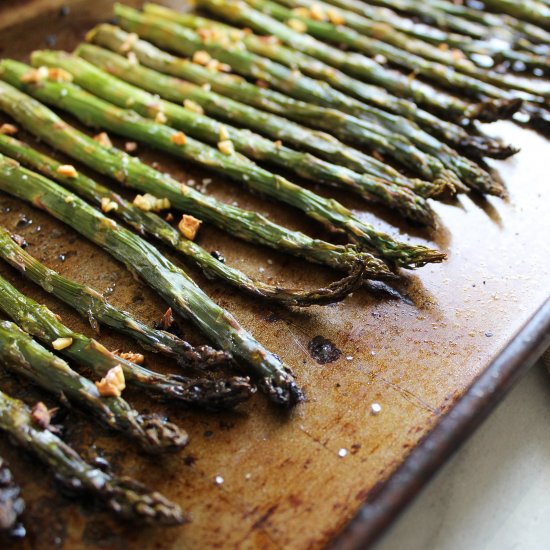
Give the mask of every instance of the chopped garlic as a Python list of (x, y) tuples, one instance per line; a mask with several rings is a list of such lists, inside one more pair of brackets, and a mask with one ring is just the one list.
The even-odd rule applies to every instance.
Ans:
[(325, 10), (321, 4), (315, 3), (311, 6), (310, 10), (311, 18), (315, 20), (322, 21), (326, 21), (327, 19), (327, 14)]
[(208, 52), (203, 50), (199, 50), (194, 53), (192, 59), (193, 63), (199, 64), (205, 66), (212, 60), (212, 58)]
[(78, 173), (74, 166), (70, 165), (61, 165), (56, 170), (59, 175), (66, 177), (72, 178), (76, 178), (78, 175)]
[(118, 355), (122, 358), (135, 364), (139, 364), (140, 365), (144, 363), (144, 359), (145, 359), (143, 354), (130, 352), (125, 352), (127, 353), (121, 353)]
[(9, 136), (14, 135), (18, 132), (18, 128), (14, 125), (7, 123), (3, 123), (5, 124), (0, 125), (0, 134), (7, 135)]
[(101, 145), (106, 148), (112, 148), (113, 145), (107, 133), (106, 132), (102, 132), (93, 137), (93, 139)]
[(219, 142), (218, 142), (217, 146), (218, 146), (219, 151), (228, 156), (233, 154), (234, 152), (234, 146), (232, 141), (230, 140), (224, 140)]
[(134, 51), (130, 51), (127, 55), (127, 58), (130, 65), (137, 66), (139, 63), (137, 56)]
[(105, 213), (109, 213), (109, 212), (118, 210), (118, 204), (107, 197), (103, 197), (101, 200), (101, 210)]
[(46, 405), (42, 402), (38, 402), (32, 407), (31, 414), (31, 418), (34, 423), (41, 428), (45, 429), (49, 427), (51, 420), (51, 414)]
[(166, 198), (158, 198), (148, 193), (142, 195), (137, 195), (134, 199), (133, 204), (137, 207), (144, 211), (150, 211), (157, 212), (168, 209), (171, 207), (170, 201)]
[(20, 78), (23, 83), (32, 83), (34, 84), (39, 83), (48, 78), (48, 67), (42, 66), (37, 69), (31, 69)]
[(194, 101), (189, 99), (185, 99), (183, 103), (184, 107), (188, 110), (196, 113), (201, 115), (204, 114), (204, 110), (201, 105), (200, 105)]
[(124, 373), (121, 366), (117, 365), (108, 371), (104, 378), (97, 382), (95, 384), (101, 396), (108, 397), (120, 397), (122, 390), (126, 388)]
[(72, 74), (61, 68), (55, 67), (53, 68), (49, 68), (47, 78), (52, 81), (59, 82), (72, 82), (73, 78)]
[(138, 41), (139, 37), (136, 33), (129, 33), (126, 39), (120, 47), (119, 50), (120, 53), (126, 53), (131, 50), (137, 41)]
[(307, 30), (307, 26), (306, 25), (302, 20), (292, 18), (287, 21), (287, 25), (296, 32), (303, 33)]
[(167, 118), (165, 114), (161, 111), (159, 110), (156, 115), (155, 118), (155, 122), (158, 124), (166, 124), (167, 120)]
[(230, 139), (230, 136), (225, 125), (221, 124), (219, 128), (219, 140), (220, 142), (225, 141)]
[(179, 230), (183, 236), (190, 240), (194, 240), (202, 222), (198, 219), (190, 215), (183, 215), (181, 220), (178, 225)]
[(183, 132), (179, 131), (172, 134), (171, 138), (171, 142), (177, 145), (184, 146), (187, 140), (186, 136)]
[(326, 13), (330, 22), (335, 25), (342, 25), (345, 23), (345, 19), (341, 12), (333, 8), (328, 8)]
[(61, 337), (63, 338), (58, 338), (52, 342), (52, 346), (54, 349), (59, 351), (67, 348), (71, 346), (74, 340), (70, 337)]
[(125, 142), (124, 147), (125, 151), (129, 153), (134, 152), (136, 151), (138, 146), (136, 142), (128, 141), (129, 142)]

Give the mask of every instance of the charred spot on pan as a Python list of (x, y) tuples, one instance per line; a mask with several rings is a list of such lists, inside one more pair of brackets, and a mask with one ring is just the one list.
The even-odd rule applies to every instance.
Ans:
[(342, 354), (341, 350), (336, 347), (334, 343), (322, 336), (318, 335), (313, 338), (308, 344), (308, 350), (311, 356), (317, 363), (322, 364), (332, 363), (340, 358)]

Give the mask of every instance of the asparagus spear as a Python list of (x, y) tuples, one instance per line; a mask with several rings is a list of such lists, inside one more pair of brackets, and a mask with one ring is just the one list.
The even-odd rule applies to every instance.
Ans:
[[(181, 94), (196, 101), (216, 115), (245, 125), (312, 152), (319, 157), (348, 168), (356, 172), (377, 175), (399, 185), (410, 187), (424, 194), (429, 193), (420, 189), (420, 182), (405, 178), (393, 168), (341, 142), (329, 134), (310, 129), (283, 118), (287, 112), (302, 108), (302, 103), (276, 92), (258, 87), (235, 75), (228, 75), (209, 70), (205, 67), (171, 55), (159, 49), (152, 44), (139, 39), (132, 42), (131, 49), (142, 64), (157, 70), (208, 87), (202, 94), (191, 84), (173, 80), (163, 81), (160, 72), (144, 77), (139, 84), (145, 86), (150, 92), (165, 94), (167, 99), (179, 101), (180, 97), (171, 95), (169, 91), (169, 84), (174, 88), (174, 94)], [(119, 28), (103, 24), (88, 32), (88, 39), (118, 52), (122, 46), (129, 43), (129, 34)], [(97, 49), (90, 61), (95, 62), (99, 59)], [(114, 61), (107, 59), (111, 66), (110, 70), (116, 71)], [(123, 79), (130, 78), (131, 73), (125, 70)], [(210, 88), (222, 96), (209, 93)], [(240, 102), (234, 101), (227, 96), (231, 96)], [(135, 66), (136, 75), (139, 68)]]
[(427, 60), (431, 60), (455, 69), (459, 72), (502, 88), (522, 91), (533, 96), (544, 95), (541, 87), (519, 79), (512, 75), (504, 75), (476, 67), (473, 63), (452, 51), (440, 49), (424, 41), (409, 36), (395, 29), (393, 25), (373, 20), (346, 9), (335, 8), (325, 2), (313, 2), (309, 0), (279, 0), (284, 4), (298, 11), (304, 7), (308, 8), (315, 4), (323, 9), (331, 9), (341, 17), (347, 27), (369, 37), (393, 46), (401, 51), (405, 51)]
[[(284, 66), (253, 54), (242, 48), (222, 46), (202, 39), (198, 34), (190, 29), (172, 23), (161, 17), (143, 13), (117, 4), (114, 11), (120, 19), (121, 25), (152, 40), (159, 46), (166, 47), (184, 55), (192, 55), (197, 52), (206, 51), (215, 58), (228, 64), (241, 75), (263, 80), (273, 85), (281, 91), (302, 101), (298, 112), (287, 110), (287, 116), (301, 123), (329, 131), (339, 138), (365, 147), (374, 148), (413, 170), (421, 177), (431, 181), (439, 179), (453, 183), (457, 178), (445, 168), (438, 159), (424, 153), (401, 135), (393, 133), (371, 119), (368, 123), (337, 109), (353, 106), (357, 109), (361, 109), (361, 103), (330, 87), (326, 82), (310, 79)], [(319, 101), (328, 107), (320, 107), (304, 102)], [(368, 110), (374, 108), (363, 107)]]
[[(188, 440), (188, 435), (174, 424), (167, 422), (158, 415), (142, 415), (135, 411), (122, 397), (102, 397), (94, 383), (76, 373), (67, 363), (50, 352), (36, 342), (16, 325), (8, 321), (1, 321), (0, 326), (0, 361), (7, 369), (31, 380), (62, 400), (81, 407), (109, 428), (123, 433), (138, 442), (149, 453), (174, 452), (184, 447)], [(36, 334), (43, 330), (40, 326), (50, 318), (55, 317), (52, 312), (20, 293), (4, 279), (0, 277), (0, 310), (19, 321), (21, 326)], [(41, 314), (44, 319), (37, 323), (33, 317)]]
[(417, 210), (423, 207), (429, 209), (423, 200), (407, 189), (402, 189), (379, 179), (358, 174), (347, 169), (330, 164), (306, 154), (300, 153), (274, 143), (250, 132), (226, 125), (170, 102), (161, 100), (156, 96), (126, 83), (95, 67), (84, 60), (66, 53), (42, 52), (33, 52), (33, 64), (64, 68), (72, 74), (76, 83), (91, 92), (122, 107), (131, 103), (132, 108), (144, 116), (154, 118), (156, 111), (151, 109), (151, 105), (157, 105), (167, 118), (167, 125), (181, 129), (199, 139), (216, 144), (220, 140), (220, 136), (223, 131), (241, 153), (260, 160), (270, 160), (284, 168), (289, 167), (299, 175), (339, 187), (355, 190), (367, 199), (393, 206), (404, 214), (414, 216)]
[(24, 500), (20, 497), (21, 491), (15, 480), (7, 462), (0, 456), (0, 534), (4, 533), (11, 534), (17, 534), (18, 521), (25, 508)]
[[(182, 376), (158, 374), (110, 352), (97, 341), (78, 333), (63, 325), (56, 315), (46, 308), (29, 299), (9, 300), (7, 294), (3, 299), (3, 310), (28, 332), (49, 346), (60, 340), (71, 344), (60, 350), (61, 354), (74, 361), (87, 367), (98, 376), (103, 376), (112, 368), (120, 366), (128, 383), (134, 385), (162, 398), (209, 408), (232, 407), (250, 397), (253, 391), (246, 379), (236, 377), (230, 378), (225, 382), (206, 379), (190, 379)], [(33, 196), (37, 202), (41, 200), (39, 184), (50, 181), (34, 173), (19, 167), (15, 161), (0, 154), (1, 174), (0, 189), (23, 199)], [(14, 182), (6, 183), (6, 179), (11, 175), (14, 179), (19, 179), (20, 185), (30, 187), (20, 191), (18, 196), (14, 189)], [(73, 194), (64, 195), (72, 199)]]
[[(337, 26), (325, 21), (318, 21), (289, 9), (284, 12), (286, 19), (295, 18), (304, 24), (308, 33), (319, 39), (348, 46), (362, 54), (370, 56), (382, 55), (390, 61), (401, 67), (432, 80), (436, 83), (455, 90), (460, 90), (464, 93), (474, 98), (485, 97), (500, 97), (499, 89), (492, 85), (451, 69), (440, 63), (430, 61), (409, 52), (405, 52), (396, 47), (381, 40), (373, 39), (346, 26)], [(262, 2), (266, 4), (273, 4), (270, 2)]]
[[(168, 198), (172, 206), (190, 213), (201, 219), (210, 221), (236, 237), (284, 251), (308, 260), (346, 271), (352, 270), (358, 261), (365, 263), (370, 272), (380, 275), (389, 271), (382, 261), (365, 252), (359, 252), (354, 245), (342, 246), (311, 238), (302, 233), (289, 230), (270, 221), (265, 216), (218, 201), (184, 185), (167, 175), (114, 148), (105, 148), (95, 141), (67, 124), (48, 108), (7, 84), (0, 82), (0, 109), (6, 112), (38, 137), (69, 156), (122, 183), (143, 192)], [(397, 247), (388, 240), (387, 255), (395, 248), (392, 261), (404, 267), (423, 264), (430, 256), (425, 249), (405, 245)]]
[[(504, 146), (500, 141), (488, 136), (473, 136), (459, 125), (443, 120), (420, 108), (411, 101), (394, 96), (381, 87), (362, 82), (309, 55), (283, 46), (274, 35), (270, 38), (253, 34), (249, 32), (243, 32), (238, 36), (241, 41), (250, 51), (301, 71), (311, 77), (328, 82), (334, 87), (369, 104), (413, 120), (430, 132), (458, 147), (465, 149), (479, 156), (490, 156), (498, 158), (505, 158), (515, 152), (512, 148)], [(223, 1), (219, 0), (201, 1), (201, 6), (235, 23), (250, 27), (272, 28), (273, 26), (281, 28), (284, 33), (286, 26), (270, 17), (251, 9), (247, 4), (239, 0)], [(155, 4), (145, 4), (144, 10), (175, 21), (182, 20), (197, 25), (222, 29), (230, 35), (235, 35), (235, 30), (227, 25), (213, 22), (187, 13), (179, 13)]]
[(184, 521), (180, 508), (157, 492), (150, 492), (142, 485), (128, 478), (120, 478), (89, 465), (78, 455), (74, 449), (65, 443), (47, 428), (43, 428), (34, 421), (31, 411), (24, 403), (0, 392), (0, 428), (10, 436), (11, 440), (34, 455), (53, 470), (58, 480), (72, 489), (86, 492), (101, 500), (110, 510), (124, 518), (149, 524), (162, 525), (178, 525)]
[[(38, 84), (24, 83), (24, 75), (29, 73), (26, 65), (5, 59), (1, 64), (3, 72), (2, 78), (30, 92), (37, 97), (67, 110), (86, 124), (92, 124), (145, 142), (181, 158), (198, 159), (208, 165), (226, 170), (229, 175), (240, 180), (251, 189), (268, 195), (301, 209), (314, 219), (345, 232), (352, 239), (364, 246), (369, 247), (388, 259), (404, 255), (397, 252), (404, 246), (409, 255), (411, 246), (395, 241), (387, 235), (379, 232), (372, 226), (361, 221), (337, 201), (321, 197), (259, 167), (237, 154), (226, 155), (187, 137), (183, 145), (180, 139), (182, 134), (166, 126), (141, 117), (135, 112), (122, 110), (92, 95), (69, 83), (49, 81), (42, 81)], [(416, 251), (436, 261), (442, 261), (444, 254), (424, 247), (412, 247)], [(1, 94), (0, 104), (5, 103), (8, 94)]]
[[(127, 312), (115, 309), (100, 293), (88, 286), (80, 284), (64, 277), (41, 263), (16, 244), (12, 239), (8, 231), (0, 226), (0, 256), (29, 279), (73, 308), (88, 320), (95, 330), (99, 331), (98, 322), (133, 338), (147, 349), (165, 354), (176, 359), (182, 364), (200, 368), (208, 368), (229, 362), (231, 357), (228, 353), (205, 346), (195, 347), (168, 332), (154, 329), (133, 317)], [(8, 153), (9, 156), (17, 156)]]
[[(21, 167), (16, 161), (0, 155), (0, 189), (43, 209), (59, 219), (105, 250), (128, 267), (133, 272), (139, 275), (168, 302), (174, 311), (191, 320), (212, 340), (235, 356), (258, 379), (261, 386), (274, 402), (291, 407), (303, 398), (289, 370), (276, 356), (268, 351), (237, 323), (234, 317), (216, 304), (179, 268), (163, 256), (155, 247), (110, 219), (52, 181)], [(187, 400), (203, 393), (199, 382), (186, 381), (187, 387), (177, 381), (183, 377), (160, 375), (115, 356), (98, 343), (63, 327), (55, 317), (48, 321), (46, 336), (52, 341), (58, 338), (72, 338), (73, 344), (63, 350), (64, 354), (88, 365), (91, 369), (103, 374), (116, 365), (120, 364), (129, 383), (179, 399)], [(218, 387), (210, 388), (215, 394), (219, 393), (222, 405), (224, 398), (233, 404), (249, 396), (251, 392), (247, 379), (233, 379), (217, 393)]]
[(545, 29), (550, 30), (550, 7), (542, 3), (535, 0), (524, 0), (521, 2), (517, 2), (510, 0), (484, 0), (485, 6), (493, 10), (507, 14), (532, 23)]
[[(112, 191), (80, 173), (75, 177), (68, 177), (60, 174), (61, 163), (33, 149), (27, 145), (11, 137), (0, 135), (0, 151), (27, 166), (60, 183), (101, 208), (104, 203), (117, 206), (112, 212), (135, 229), (139, 233), (145, 233), (156, 237), (175, 250), (184, 254), (195, 262), (207, 276), (215, 276), (253, 295), (264, 299), (273, 300), (290, 305), (304, 306), (334, 302), (343, 299), (362, 284), (364, 266), (360, 261), (353, 274), (333, 283), (329, 287), (311, 291), (287, 290), (258, 281), (216, 259), (193, 241), (182, 237), (181, 233), (155, 213), (144, 211)], [(207, 348), (207, 359), (210, 363), (228, 360), (228, 354)], [(189, 349), (187, 355), (197, 356), (202, 350)]]
[[(502, 188), (494, 183), (490, 175), (476, 164), (422, 130), (413, 122), (403, 117), (391, 114), (384, 110), (360, 102), (349, 96), (340, 94), (332, 101), (328, 101), (330, 93), (325, 93), (308, 97), (313, 103), (328, 103), (334, 107), (377, 125), (381, 125), (389, 131), (391, 135), (402, 135), (418, 148), (439, 161), (441, 165), (454, 172), (459, 178), (470, 186), (483, 192), (502, 194)], [(277, 57), (286, 52), (279, 44), (269, 44), (269, 40), (264, 40), (249, 34), (245, 34), (233, 28), (190, 14), (183, 14), (162, 8), (163, 17), (173, 22), (184, 24), (203, 32), (203, 41), (209, 44), (217, 44), (221, 47), (230, 48), (248, 47), (251, 41), (257, 45), (267, 44), (267, 48), (277, 53)], [(208, 7), (220, 4), (227, 9), (230, 3), (217, 0), (201, 0), (201, 4)], [(288, 65), (292, 66), (292, 60), (295, 56), (292, 51), (286, 49)], [(307, 79), (295, 78), (295, 82), (306, 81)], [(289, 93), (294, 96), (294, 86)], [(145, 5), (146, 9), (152, 9), (151, 5)]]
[[(502, 118), (507, 118), (517, 111), (521, 103), (520, 99), (499, 101), (491, 100), (476, 104), (469, 104), (451, 95), (413, 78), (408, 77), (396, 71), (388, 69), (362, 54), (351, 52), (345, 52), (303, 33), (297, 32), (285, 25), (286, 29), (283, 33), (280, 28), (268, 29), (263, 32), (274, 34), (286, 44), (360, 79), (380, 85), (400, 97), (410, 97), (418, 104), (454, 119), (471, 118), (490, 121)], [(267, 15), (284, 22), (293, 17), (292, 11), (276, 3), (263, 0), (246, 0), (248, 4)]]

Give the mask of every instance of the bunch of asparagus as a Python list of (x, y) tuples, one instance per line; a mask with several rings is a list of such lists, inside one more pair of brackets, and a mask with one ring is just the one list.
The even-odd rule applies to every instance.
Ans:
[[(139, 414), (119, 393), (127, 383), (158, 397), (212, 409), (233, 407), (252, 396), (256, 383), (274, 402), (290, 408), (304, 399), (290, 369), (202, 291), (182, 269), (141, 236), (156, 238), (204, 272), (254, 296), (289, 306), (322, 305), (341, 300), (373, 279), (395, 279), (393, 268), (413, 268), (444, 260), (444, 252), (396, 239), (362, 220), (354, 211), (307, 188), (301, 179), (349, 191), (349, 196), (380, 204), (416, 223), (435, 227), (439, 221), (430, 201), (472, 191), (504, 197), (507, 191), (479, 161), (485, 156), (504, 160), (517, 149), (483, 133), (476, 122), (512, 118), (550, 129), (550, 87), (495, 70), (502, 63), (541, 75), (549, 73), (550, 16), (546, 0), (531, 0), (520, 5), (507, 0), (486, 0), (487, 12), (446, 0), (428, 0), (420, 5), (412, 0), (197, 0), (215, 19), (146, 3), (142, 12), (117, 3), (114, 10), (119, 26), (98, 25), (72, 53), (41, 50), (31, 55), (31, 66), (10, 59), (0, 60), (0, 110), (36, 137), (85, 166), (184, 215), (195, 229), (178, 228), (137, 200), (133, 202), (77, 170), (0, 131), (0, 190), (38, 206), (105, 250), (148, 284), (174, 312), (189, 320), (220, 349), (193, 346), (165, 330), (155, 329), (110, 304), (100, 293), (51, 270), (18, 245), (7, 230), (0, 226), (0, 258), (85, 317), (97, 331), (102, 324), (131, 337), (144, 347), (204, 372), (197, 378), (156, 373), (64, 325), (59, 317), (0, 277), (0, 312), (13, 321), (0, 321), (0, 365), (28, 379), (66, 403), (86, 411), (105, 426), (124, 433), (149, 452), (176, 451), (188, 443), (185, 431), (159, 416)], [(45, 406), (32, 409), (0, 392), (0, 428), (46, 463), (70, 486), (90, 491), (122, 516), (154, 523), (177, 524), (183, 521), (180, 509), (158, 494), (89, 466), (51, 431)], [(347, 244), (337, 245), (276, 224), (260, 214), (218, 200), (159, 171), (112, 145), (105, 131), (144, 144), (227, 177), (248, 189), (297, 209), (345, 239)], [(209, 254), (193, 239), (202, 220), (246, 241), (262, 245), (345, 272), (343, 278), (319, 289), (287, 289), (255, 279)], [(22, 509), (18, 491), (8, 474), (3, 485), (10, 495), (0, 506), (0, 527), (11, 528)], [(68, 124), (46, 105), (67, 112), (87, 127), (101, 130), (103, 139), (92, 138)], [(248, 376), (212, 377), (205, 371), (224, 364), (240, 367)], [(95, 385), (54, 352), (94, 373)], [(116, 381), (114, 394), (101, 393), (111, 382)], [(491, 40), (490, 28), (497, 27), (499, 41)]]

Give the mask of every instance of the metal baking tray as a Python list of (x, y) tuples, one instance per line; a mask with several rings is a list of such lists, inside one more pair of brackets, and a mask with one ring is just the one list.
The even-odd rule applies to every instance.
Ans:
[[(544, 138), (509, 123), (487, 126), (487, 130), (522, 148), (520, 153), (507, 161), (493, 164), (509, 190), (510, 200), (461, 196), (455, 204), (433, 204), (443, 222), (439, 230), (422, 230), (346, 194), (315, 187), (318, 192), (337, 197), (361, 216), (400, 238), (439, 247), (449, 254), (446, 263), (404, 273), (399, 289), (406, 299), (394, 299), (360, 290), (340, 304), (299, 310), (276, 307), (251, 299), (218, 282), (208, 280), (186, 265), (200, 285), (295, 370), (308, 395), (307, 402), (288, 414), (272, 408), (260, 394), (233, 412), (218, 415), (157, 404), (129, 390), (126, 397), (139, 408), (163, 411), (190, 432), (191, 444), (180, 455), (150, 458), (71, 411), (66, 419), (66, 439), (88, 458), (104, 455), (117, 471), (128, 473), (169, 495), (187, 511), (190, 522), (179, 529), (141, 529), (121, 523), (86, 501), (83, 506), (59, 494), (51, 477), (29, 457), (12, 448), (5, 437), (0, 439), (0, 453), (9, 459), (27, 502), (27, 537), (18, 548), (107, 548), (111, 549), (232, 548), (364, 548), (377, 537), (451, 453), (481, 421), (550, 341), (550, 193), (546, 155), (550, 155), (550, 145)], [(30, 242), (29, 251), (53, 268), (105, 292), (113, 303), (152, 323), (166, 308), (162, 301), (103, 252), (35, 208), (0, 194), (1, 223), (22, 234)], [(33, 49), (50, 46), (71, 49), (96, 22), (111, 18), (111, 0), (62, 2), (56, 0), (0, 3), (0, 55), (25, 59)], [(235, 240), (212, 227), (205, 227), (198, 240), (207, 250), (220, 250), (230, 263), (251, 274), (291, 286), (319, 286), (336, 274), (278, 253)], [(159, 165), (183, 181), (213, 178), (207, 191), (222, 199), (268, 214), (272, 219), (317, 236), (333, 238), (298, 212), (245, 192), (238, 185), (140, 146), (140, 158)], [(92, 328), (60, 304), (2, 264), (0, 271), (20, 289), (54, 309), (71, 326), (92, 336)], [(308, 343), (318, 335), (331, 341), (342, 352), (338, 361), (319, 365), (308, 352)], [(2, 373), (0, 386), (29, 401), (48, 398), (31, 386)], [(135, 345), (105, 330), (99, 336), (110, 349), (132, 349)], [(178, 368), (154, 355), (146, 356), (150, 367), (172, 372)], [(202, 340), (190, 326), (182, 324), (185, 335), (195, 343)], [(370, 413), (373, 402), (382, 405), (379, 415)]]

